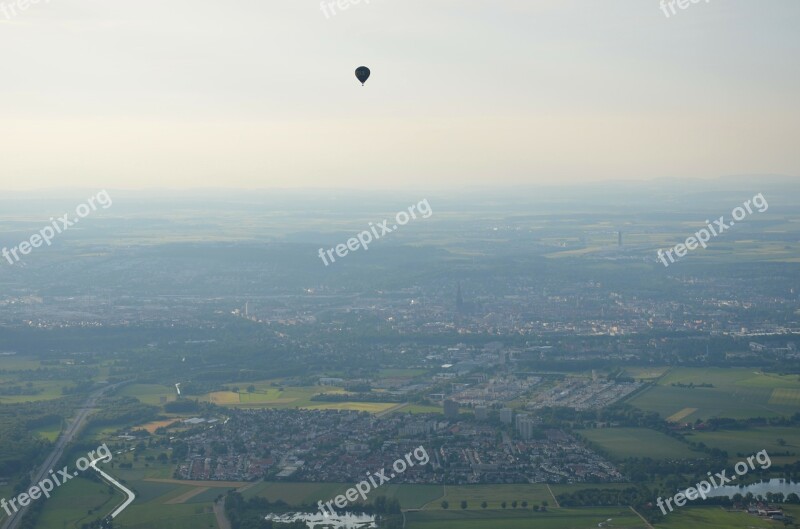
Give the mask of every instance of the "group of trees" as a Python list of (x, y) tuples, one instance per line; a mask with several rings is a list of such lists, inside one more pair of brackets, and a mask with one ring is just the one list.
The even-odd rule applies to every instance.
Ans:
[(90, 417), (90, 425), (114, 425), (123, 423), (140, 424), (148, 422), (157, 419), (159, 415), (159, 408), (155, 406), (144, 404), (134, 397), (126, 396), (119, 397), (107, 397), (103, 398), (99, 405), (100, 410)]
[[(61, 399), (63, 400), (34, 402), (15, 404), (5, 404), (0, 407), (0, 476), (15, 478), (19, 478), (21, 473), (27, 470), (42, 459), (51, 448), (52, 444), (35, 433), (34, 429), (51, 424), (59, 424), (63, 418), (69, 415), (74, 403), (71, 399)], [(21, 492), (27, 485), (20, 483), (15, 489), (15, 493)]]
[[(511, 509), (515, 509), (519, 506), (523, 509), (527, 509), (529, 504), (525, 501), (518, 502), (517, 500), (510, 501)], [(538, 512), (545, 512), (549, 504), (547, 501), (542, 501), (540, 505), (533, 505), (533, 511)], [(462, 510), (465, 510), (469, 508), (468, 500), (461, 500), (459, 505)], [(446, 510), (451, 506), (447, 500), (443, 500), (439, 505)], [(504, 500), (500, 503), (501, 509), (506, 509), (510, 503)], [(486, 509), (488, 505), (487, 501), (482, 501), (480, 505), (481, 509)]]
[(233, 529), (271, 529), (275, 528), (288, 529), (307, 529), (306, 523), (298, 522), (290, 524), (277, 524), (265, 519), (265, 514), (271, 512), (285, 512), (289, 505), (282, 501), (270, 502), (266, 498), (255, 497), (245, 501), (241, 494), (231, 491), (225, 498), (225, 513)]
[(168, 402), (164, 404), (164, 411), (170, 413), (191, 413), (201, 411), (201, 406), (198, 400), (186, 399), (179, 399), (177, 400)]
[(672, 383), (671, 386), (674, 387), (685, 388), (689, 389), (700, 388), (714, 388), (714, 385), (711, 383), (705, 383), (695, 384), (691, 382), (687, 384), (679, 382), (677, 383)]
[(563, 507), (606, 506), (632, 506), (652, 523), (661, 519), (661, 512), (653, 503), (659, 494), (645, 485), (640, 485), (617, 489), (602, 489), (598, 488), (577, 490), (573, 492), (558, 494), (559, 505)]

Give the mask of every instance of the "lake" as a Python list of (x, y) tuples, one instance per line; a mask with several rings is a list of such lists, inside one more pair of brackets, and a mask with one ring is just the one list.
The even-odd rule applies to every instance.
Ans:
[(749, 492), (756, 496), (766, 497), (766, 493), (783, 493), (785, 497), (792, 493), (797, 493), (800, 497), (800, 483), (787, 481), (782, 479), (772, 479), (745, 486), (722, 486), (712, 490), (705, 495), (709, 497), (726, 497), (731, 498), (737, 494), (745, 495)]

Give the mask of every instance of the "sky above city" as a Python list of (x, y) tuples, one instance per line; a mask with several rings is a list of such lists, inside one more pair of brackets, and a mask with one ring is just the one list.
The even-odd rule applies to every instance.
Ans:
[[(117, 188), (335, 188), (375, 189), (569, 183), (662, 178), (710, 178), (739, 174), (800, 174), (797, 140), (800, 135), (800, 1), (712, 0), (688, 5), (667, 17), (656, 0), (368, 0), (339, 4), (314, 0), (135, 0), (42, 0), (30, 6), (20, 0), (0, 0), (0, 46), (5, 51), (0, 72), (0, 188), (5, 190), (72, 187)], [(372, 69), (372, 76), (363, 88), (352, 73), (361, 64)]]

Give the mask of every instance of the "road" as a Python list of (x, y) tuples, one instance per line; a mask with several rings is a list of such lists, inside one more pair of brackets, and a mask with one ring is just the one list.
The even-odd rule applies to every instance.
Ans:
[(216, 517), (217, 523), (219, 529), (231, 529), (231, 525), (226, 516), (225, 511), (225, 496), (218, 501), (214, 503), (214, 513)]
[(634, 513), (644, 522), (645, 526), (649, 529), (654, 529), (654, 527), (638, 512), (632, 507), (634, 506), (629, 506), (630, 510)]
[(110, 514), (111, 518), (115, 518), (135, 500), (135, 494), (107, 473), (99, 469), (96, 465), (98, 461), (108, 462), (112, 459), (104, 460), (101, 458), (95, 460), (90, 463), (90, 466), (108, 481), (117, 487), (127, 495), (127, 499)]
[[(32, 486), (44, 479), (51, 469), (55, 470), (54, 467), (62, 456), (65, 449), (80, 431), (83, 427), (90, 413), (94, 411), (94, 407), (98, 399), (106, 392), (126, 383), (125, 381), (114, 385), (105, 387), (91, 394), (84, 403), (78, 410), (74, 419), (58, 439), (53, 449), (44, 462), (35, 474), (30, 486)], [(29, 507), (21, 507), (20, 510), (15, 512), (0, 525), (0, 529), (16, 529), (27, 511)]]

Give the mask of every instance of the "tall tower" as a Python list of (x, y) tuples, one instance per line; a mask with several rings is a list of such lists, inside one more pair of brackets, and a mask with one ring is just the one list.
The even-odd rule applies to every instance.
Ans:
[(462, 313), (463, 311), (464, 305), (460, 282), (458, 282), (457, 286), (456, 305), (456, 309), (458, 313)]
[(618, 246), (621, 247), (623, 246), (623, 235), (621, 230), (619, 231), (618, 232)]

